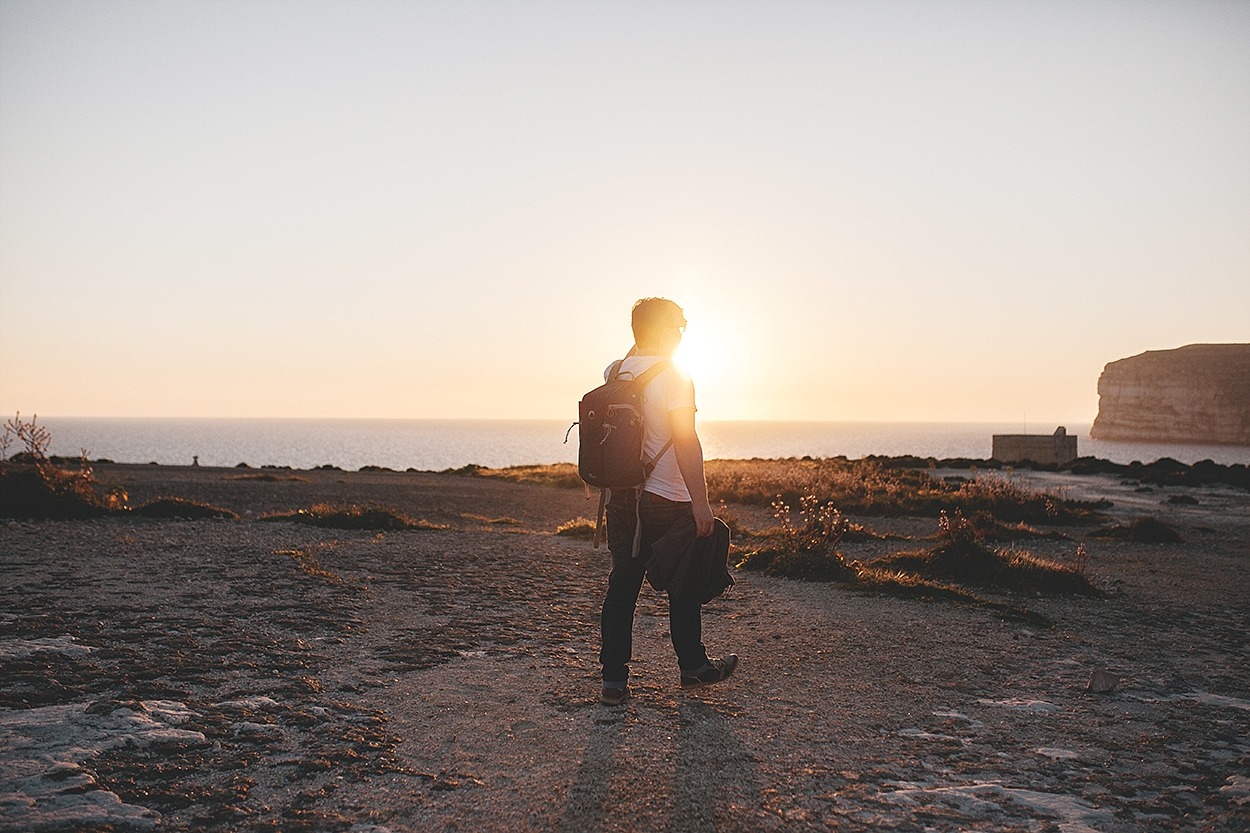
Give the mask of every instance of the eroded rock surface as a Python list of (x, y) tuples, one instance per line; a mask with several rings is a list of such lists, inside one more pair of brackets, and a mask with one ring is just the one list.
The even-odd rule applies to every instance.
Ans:
[(1250, 344), (1197, 344), (1170, 350), (1150, 351), (1107, 364), (1098, 382), (1099, 412), (1091, 430), (1091, 437), (1104, 440), (1140, 440), (1162, 442), (1240, 444), (1250, 445)]

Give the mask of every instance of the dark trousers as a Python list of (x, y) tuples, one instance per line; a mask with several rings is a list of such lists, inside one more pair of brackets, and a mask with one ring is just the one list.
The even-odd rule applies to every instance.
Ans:
[[(647, 492), (613, 492), (607, 507), (607, 537), (612, 559), (612, 569), (601, 615), (601, 661), (604, 681), (619, 682), (627, 680), (632, 650), (632, 630), (636, 604), (651, 554), (651, 546), (678, 522), (692, 515), (690, 503), (672, 501)], [(709, 661), (702, 641), (701, 604), (696, 598), (669, 598), (670, 636), (681, 671), (696, 671)], [(637, 557), (633, 557), (634, 536), (639, 515), (641, 519), (641, 538)]]

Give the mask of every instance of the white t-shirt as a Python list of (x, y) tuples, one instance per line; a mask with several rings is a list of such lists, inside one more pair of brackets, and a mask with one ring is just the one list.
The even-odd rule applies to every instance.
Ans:
[[(653, 459), (671, 438), (670, 412), (682, 408), (696, 409), (692, 379), (671, 365), (648, 382), (644, 394), (643, 414), (645, 429), (643, 451), (647, 459)], [(674, 450), (671, 444), (656, 464), (643, 489), (670, 500), (688, 502), (691, 497), (679, 468)], [(660, 356), (639, 356), (627, 357), (622, 364), (621, 375), (626, 377), (639, 375), (664, 358)], [(605, 382), (613, 369), (610, 364), (604, 374)]]

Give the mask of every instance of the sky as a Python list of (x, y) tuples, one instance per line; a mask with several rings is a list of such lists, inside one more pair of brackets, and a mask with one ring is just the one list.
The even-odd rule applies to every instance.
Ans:
[(1250, 2), (1103, 0), (656, 2), (390, 2), (386, 0), (163, 0), (156, 2), (0, 1), (0, 414), (138, 417), (575, 418), (577, 400), (630, 345), (629, 308), (641, 296), (668, 296), (684, 306), (689, 324), (680, 359), (695, 379), (701, 419), (1005, 422), (1040, 428), (1093, 421), (1101, 368), (1122, 357), (1194, 343), (1250, 342)]

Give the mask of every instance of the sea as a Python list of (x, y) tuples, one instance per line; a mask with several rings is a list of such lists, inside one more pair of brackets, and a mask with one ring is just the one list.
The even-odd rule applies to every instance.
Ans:
[[(372, 466), (401, 470), (441, 471), (474, 464), (490, 468), (577, 461), (577, 433), (567, 421), (549, 420), (325, 419), (39, 418), (50, 434), (49, 454), (130, 463), (181, 465), (313, 468), (327, 465), (349, 470)], [(991, 456), (992, 435), (1025, 433), (1020, 424), (978, 423), (708, 421), (698, 426), (707, 459), (898, 456), (987, 459)], [(1124, 463), (1170, 458), (1189, 464), (1208, 459), (1221, 464), (1250, 464), (1250, 446), (1155, 444), (1090, 440), (1089, 425), (1066, 425), (1068, 433), (1078, 436), (1078, 454)], [(1049, 435), (1055, 426), (1029, 431)], [(9, 445), (8, 454), (22, 450)]]

